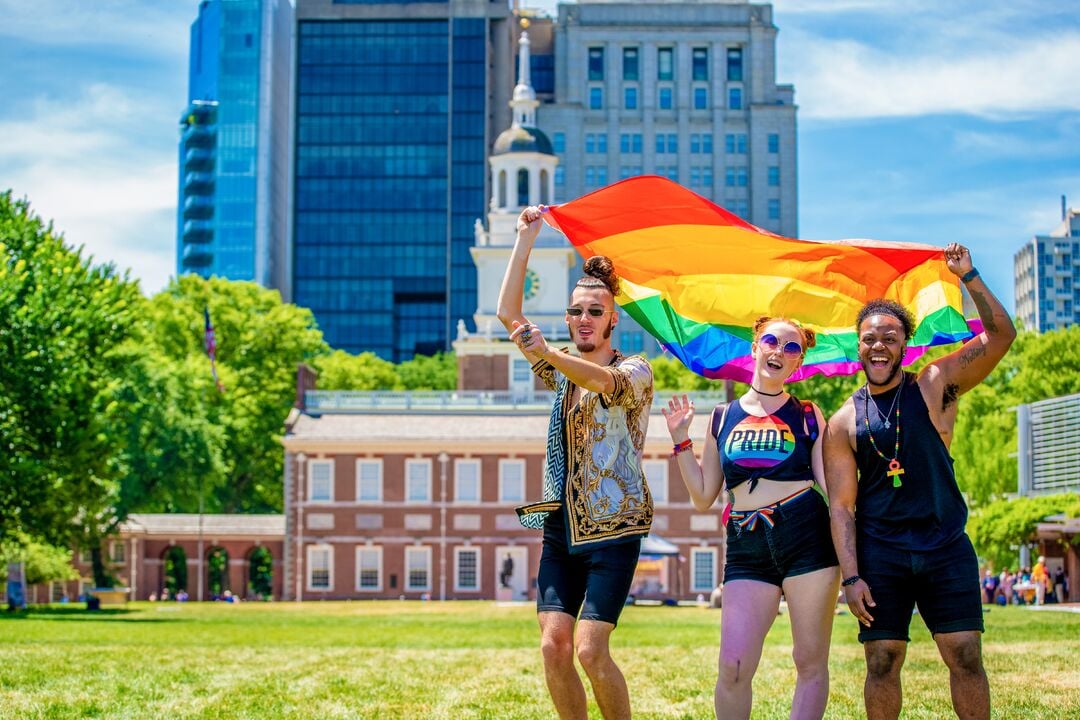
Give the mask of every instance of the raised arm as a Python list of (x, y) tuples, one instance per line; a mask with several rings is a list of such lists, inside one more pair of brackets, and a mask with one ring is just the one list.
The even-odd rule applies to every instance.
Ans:
[[(858, 487), (856, 459), (854, 451), (854, 438), (855, 418), (853, 401), (849, 398), (842, 408), (831, 418), (826, 428), (823, 453), (825, 474), (828, 478), (828, 491), (830, 510), (831, 531), (843, 579), (857, 577), (859, 573), (856, 545), (855, 510)], [(875, 605), (866, 582), (860, 579), (843, 588), (850, 611), (862, 623), (868, 626), (873, 619), (868, 610)]]
[(497, 315), (507, 331), (513, 333), (520, 328), (519, 335), (512, 334), (511, 338), (530, 362), (534, 364), (541, 358), (540, 354), (527, 350), (524, 342), (519, 342), (521, 332), (525, 332), (528, 339), (529, 323), (523, 314), (522, 305), (525, 278), (530, 254), (541, 227), (542, 207), (529, 206), (522, 211), (517, 222), (517, 236), (500, 290), (497, 308)]
[(1007, 352), (1016, 336), (1016, 331), (1012, 321), (1002, 304), (985, 283), (974, 266), (968, 248), (953, 242), (946, 248), (945, 255), (948, 268), (963, 281), (977, 308), (983, 327), (983, 331), (954, 352), (930, 364), (923, 372), (932, 374), (930, 380), (941, 386), (943, 393), (954, 398), (979, 384), (994, 368)]
[[(702, 452), (702, 461), (699, 463), (692, 449), (679, 452), (676, 457), (681, 476), (696, 509), (706, 511), (713, 505), (722, 491), (723, 483), (722, 470), (717, 449), (715, 443), (707, 442)], [(694, 414), (693, 404), (685, 394), (681, 399), (676, 396), (669, 401), (667, 408), (660, 408), (665, 417), (673, 443), (677, 445), (689, 440), (689, 430)]]

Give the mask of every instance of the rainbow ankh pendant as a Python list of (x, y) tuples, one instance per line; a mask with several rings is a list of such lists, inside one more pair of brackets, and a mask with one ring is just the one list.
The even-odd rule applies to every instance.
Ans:
[(899, 460), (894, 458), (889, 463), (889, 470), (886, 472), (888, 476), (893, 478), (893, 487), (898, 488), (902, 486), (902, 482), (899, 476), (905, 473), (904, 469), (901, 466)]

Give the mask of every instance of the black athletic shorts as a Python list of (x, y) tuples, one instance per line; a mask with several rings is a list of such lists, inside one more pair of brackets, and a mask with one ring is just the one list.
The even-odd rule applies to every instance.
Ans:
[(640, 553), (641, 539), (635, 538), (616, 544), (576, 554), (568, 553), (561, 511), (551, 513), (545, 523), (544, 540), (537, 581), (537, 612), (563, 612), (580, 619), (602, 621), (616, 625), (629, 593)]
[(727, 548), (725, 560), (724, 583), (746, 579), (769, 583), (781, 587), (785, 578), (800, 575), (839, 565), (831, 537), (829, 514), (826, 503), (819, 492), (810, 487), (789, 498), (756, 511), (732, 512), (727, 525)]
[(887, 639), (910, 641), (909, 630), (913, 609), (917, 606), (926, 625), (933, 634), (963, 631), (984, 631), (977, 556), (967, 535), (963, 534), (947, 545), (932, 551), (910, 551), (864, 537), (859, 538), (857, 547), (859, 574), (868, 585), (876, 606), (868, 609), (874, 619), (869, 628), (860, 624), (859, 642)]

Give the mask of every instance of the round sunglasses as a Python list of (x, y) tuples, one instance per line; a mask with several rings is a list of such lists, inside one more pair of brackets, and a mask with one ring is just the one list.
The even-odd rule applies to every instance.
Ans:
[[(768, 352), (774, 352), (780, 347), (780, 343), (777, 337), (772, 334), (768, 333), (762, 335), (756, 342)], [(797, 341), (789, 341), (783, 345), (783, 353), (786, 357), (793, 358), (801, 356), (803, 352), (802, 346)]]

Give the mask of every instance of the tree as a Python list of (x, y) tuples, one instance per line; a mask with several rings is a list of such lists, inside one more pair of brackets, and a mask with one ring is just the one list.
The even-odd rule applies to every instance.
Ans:
[[(77, 579), (79, 575), (71, 565), (71, 551), (67, 548), (53, 546), (34, 539), (24, 533), (19, 532), (9, 535), (0, 541), (0, 566), (6, 569), (8, 563), (19, 562), (25, 563), (25, 577), (27, 585), (35, 585), (48, 582)], [(6, 572), (0, 580), (6, 581)]]
[(408, 390), (425, 391), (454, 390), (457, 386), (458, 373), (456, 356), (451, 353), (438, 353), (432, 356), (416, 356), (412, 359), (401, 363), (397, 367), (397, 371), (402, 387)]
[(371, 391), (403, 389), (403, 385), (394, 364), (380, 358), (372, 352), (367, 352), (353, 355), (341, 350), (336, 350), (331, 353), (317, 358), (313, 361), (313, 365), (318, 374), (317, 388), (321, 390)]
[(118, 453), (122, 441), (115, 431), (116, 407), (108, 398), (109, 385), (118, 374), (121, 360), (116, 350), (130, 336), (135, 316), (142, 301), (137, 285), (110, 265), (95, 265), (31, 212), (28, 201), (14, 201), (9, 191), (0, 195), (0, 317), (5, 318), (0, 328), (0, 449), (0, 537), (31, 537), (50, 545), (65, 546), (85, 528), (97, 525), (107, 516), (118, 492)]
[[(159, 355), (175, 364), (181, 382), (189, 388), (173, 387), (173, 398), (186, 403), (175, 411), (189, 414), (187, 457), (192, 462), (203, 447), (210, 455), (192, 475), (204, 482), (196, 491), (208, 512), (280, 512), (283, 500), (283, 455), (280, 443), (284, 420), (295, 400), (296, 366), (329, 352), (310, 310), (282, 302), (279, 293), (251, 283), (212, 278), (208, 280), (189, 275), (176, 280), (149, 301), (139, 340)], [(204, 309), (208, 307), (216, 330), (218, 369), (224, 392), (215, 389), (204, 347)], [(184, 510), (194, 512), (190, 488), (185, 491)], [(157, 452), (176, 446), (166, 437), (160, 437)], [(170, 387), (163, 379), (158, 386)]]
[(978, 555), (997, 568), (1015, 566), (1019, 548), (1033, 541), (1037, 524), (1052, 515), (1063, 513), (1071, 517), (1080, 517), (1080, 499), (1071, 494), (1054, 495), (995, 500), (972, 512), (967, 525), (967, 531)]

